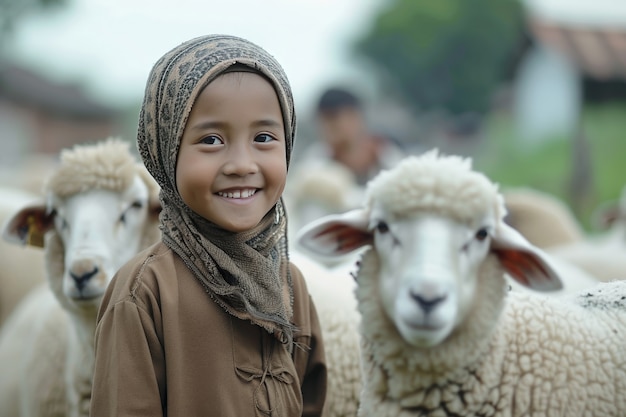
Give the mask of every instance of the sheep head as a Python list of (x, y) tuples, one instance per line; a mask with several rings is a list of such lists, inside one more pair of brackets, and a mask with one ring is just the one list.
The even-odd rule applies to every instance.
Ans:
[[(324, 217), (302, 229), (298, 239), (302, 248), (319, 256), (343, 256), (368, 244), (373, 248), (364, 256), (376, 256), (376, 277), (365, 277), (377, 281), (378, 298), (383, 310), (408, 344), (423, 347), (435, 346), (445, 340), (466, 317), (472, 307), (486, 259), (499, 261), (502, 283), (505, 271), (524, 285), (540, 291), (558, 290), (561, 286), (560, 280), (540, 251), (502, 221), (505, 211), (496, 186), (483, 175), (472, 170), (469, 160), (431, 152), (418, 157), (409, 157), (392, 170), (382, 172), (368, 184), (366, 206), (343, 214)], [(358, 274), (357, 282), (363, 278)]]
[(18, 211), (7, 223), (3, 231), (3, 237), (13, 243), (43, 247), (45, 251), (49, 284), (57, 297), (65, 307), (71, 309), (97, 307), (107, 285), (118, 269), (141, 249), (145, 246), (144, 238), (150, 228), (157, 229), (160, 206), (151, 183), (146, 182), (143, 166), (138, 166), (124, 143), (109, 141), (94, 146), (85, 145), (63, 153), (60, 167), (48, 180), (46, 201), (27, 206)]

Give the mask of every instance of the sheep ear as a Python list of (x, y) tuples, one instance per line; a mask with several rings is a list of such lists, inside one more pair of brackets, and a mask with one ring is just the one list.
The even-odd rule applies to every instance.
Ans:
[(8, 242), (20, 245), (27, 245), (44, 248), (44, 236), (46, 232), (52, 228), (54, 224), (53, 220), (54, 216), (48, 212), (45, 203), (31, 205), (25, 206), (13, 215), (5, 224), (2, 230), (2, 237)]
[(305, 250), (315, 255), (329, 258), (340, 257), (348, 254), (364, 246), (372, 243), (372, 233), (367, 229), (368, 221), (368, 214), (366, 210), (362, 209), (355, 209), (342, 214), (337, 214), (325, 216), (305, 226), (299, 231), (297, 239), (298, 244)]
[(539, 249), (528, 242), (521, 234), (511, 227), (502, 222), (492, 242), (491, 250), (498, 258), (507, 273), (522, 285), (535, 290), (544, 292), (555, 291), (562, 289), (562, 282), (555, 270), (551, 265), (548, 256)]

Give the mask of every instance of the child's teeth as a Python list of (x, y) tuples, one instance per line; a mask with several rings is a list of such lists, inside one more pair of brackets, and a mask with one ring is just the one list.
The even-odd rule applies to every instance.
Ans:
[(219, 195), (223, 197), (229, 198), (233, 198), (237, 199), (242, 198), (246, 198), (251, 196), (255, 194), (256, 190), (252, 189), (253, 190), (246, 189), (244, 190), (238, 190), (231, 192), (218, 192)]

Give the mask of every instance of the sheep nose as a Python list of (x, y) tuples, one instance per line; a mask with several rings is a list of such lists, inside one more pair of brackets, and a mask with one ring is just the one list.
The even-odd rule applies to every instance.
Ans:
[(411, 298), (416, 301), (425, 314), (427, 314), (433, 310), (438, 304), (442, 302), (446, 299), (446, 295), (441, 296), (439, 297), (427, 298), (419, 294), (410, 291)]
[(81, 290), (83, 289), (89, 280), (99, 272), (99, 270), (98, 266), (94, 266), (93, 270), (90, 271), (82, 274), (78, 275), (71, 271), (70, 270), (70, 275), (75, 282), (78, 289)]

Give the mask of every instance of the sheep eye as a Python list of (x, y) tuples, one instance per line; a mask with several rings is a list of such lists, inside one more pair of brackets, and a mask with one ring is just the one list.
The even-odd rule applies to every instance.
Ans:
[(136, 201), (132, 203), (127, 210), (126, 210), (120, 215), (119, 220), (122, 223), (126, 223), (126, 216), (129, 210), (134, 209), (139, 209), (143, 207), (143, 203), (140, 201)]
[(389, 227), (387, 223), (383, 221), (379, 221), (376, 226), (376, 229), (379, 233), (384, 234), (388, 232), (389, 232)]
[(478, 241), (482, 241), (486, 239), (488, 236), (489, 235), (487, 229), (485, 228), (481, 228), (476, 232), (475, 237)]

